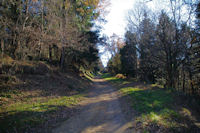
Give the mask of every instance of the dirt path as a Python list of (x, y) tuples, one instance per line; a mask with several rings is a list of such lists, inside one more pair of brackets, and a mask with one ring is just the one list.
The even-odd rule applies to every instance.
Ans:
[(131, 124), (125, 120), (124, 115), (121, 109), (119, 101), (119, 95), (115, 89), (113, 88), (106, 82), (102, 79), (95, 79), (94, 82), (94, 86), (90, 93), (89, 94), (87, 99), (81, 102), (81, 106), (83, 106), (83, 108), (80, 113), (80, 114), (75, 116), (71, 118), (65, 122), (59, 127), (57, 129), (53, 130), (53, 133), (129, 133), (133, 132), (130, 127)]

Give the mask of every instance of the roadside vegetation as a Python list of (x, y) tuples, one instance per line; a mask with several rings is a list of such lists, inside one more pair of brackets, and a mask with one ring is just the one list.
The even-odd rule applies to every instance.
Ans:
[(200, 5), (199, 1), (192, 1), (188, 2), (180, 0), (171, 0), (163, 2), (168, 8), (163, 8), (157, 11), (153, 9), (147, 4), (152, 2), (144, 2), (138, 1), (134, 6), (127, 14), (127, 28), (123, 39), (115, 35), (110, 38), (110, 42), (108, 50), (112, 56), (108, 62), (106, 69), (102, 72), (109, 72), (110, 74), (103, 74), (103, 78), (112, 83), (118, 88), (123, 97), (128, 97), (127, 103), (130, 104), (133, 110), (135, 124), (134, 128), (139, 131), (155, 133), (156, 132), (177, 132), (196, 133), (200, 132), (199, 116), (200, 108), (200, 61), (199, 63), (200, 55)]
[(39, 133), (50, 132), (52, 128), (56, 126), (62, 121), (67, 119), (79, 110), (78, 104), (84, 97), (85, 93), (90, 87), (91, 83), (89, 79), (93, 76), (89, 72), (97, 71), (99, 62), (98, 51), (96, 44), (100, 42), (99, 29), (91, 30), (94, 26), (93, 22), (97, 20), (104, 11), (105, 0), (91, 0), (87, 1), (83, 0), (76, 1), (66, 0), (4, 0), (0, 2), (0, 133), (23, 132), (32, 132)]
[(9, 132), (50, 132), (52, 128), (56, 127), (60, 123), (76, 113), (79, 109), (79, 102), (84, 99), (85, 93), (90, 87), (91, 83), (90, 79), (88, 77), (93, 75), (89, 71), (84, 73), (83, 77), (78, 74), (80, 73), (71, 72), (67, 72), (63, 73), (57, 67), (51, 66), (46, 63), (42, 62), (26, 61), (20, 61), (14, 60), (10, 57), (6, 57), (3, 61), (3, 64), (0, 68), (1, 73), (0, 78), (0, 132), (4, 133)]
[(106, 71), (114, 75), (122, 74), (126, 77), (131, 77), (143, 82), (159, 84), (164, 86), (167, 88), (173, 88), (173, 89), (198, 100), (200, 96), (200, 65), (199, 61), (200, 57), (200, 14), (200, 2), (195, 0), (193, 1), (187, 2), (183, 0), (168, 0), (162, 3), (168, 7), (167, 9), (163, 7), (160, 11), (153, 10), (148, 4), (152, 2), (143, 2), (139, 0), (127, 14), (127, 23), (126, 32), (123, 39), (115, 35), (111, 36), (109, 41), (112, 42), (108, 46), (108, 50), (112, 56), (108, 62), (106, 69)]
[(199, 107), (198, 103), (194, 102), (192, 106), (188, 103), (192, 101), (186, 98), (187, 97), (181, 96), (175, 92), (171, 89), (163, 88), (163, 86), (155, 84), (147, 84), (143, 82), (139, 82), (132, 79), (122, 79), (107, 73), (102, 75), (102, 79), (103, 78), (108, 81), (114, 86), (116, 87), (121, 95), (121, 97), (125, 97), (128, 104), (129, 102), (132, 109), (132, 115), (134, 122), (134, 128), (136, 131), (147, 132), (145, 133), (152, 132), (160, 132), (164, 133), (175, 132), (185, 132), (196, 133), (200, 131), (200, 123), (199, 119), (200, 117), (197, 108)]
[[(73, 108), (77, 105), (80, 100), (82, 96), (80, 95), (75, 95), (73, 96), (68, 96), (50, 97), (40, 98), (34, 99), (30, 98), (25, 101), (19, 101), (1, 108), (0, 113), (1, 120), (0, 125), (0, 131), (3, 132), (22, 132), (27, 131), (25, 132), (35, 131), (39, 132), (38, 131), (42, 132), (43, 131), (47, 132), (48, 131), (54, 126), (56, 126), (52, 124), (57, 124), (58, 120), (59, 118), (59, 122), (66, 120), (70, 115), (71, 117)], [(44, 129), (41, 128), (41, 125), (44, 125), (47, 124), (49, 125), (43, 126)], [(36, 129), (36, 128), (40, 128), (41, 129)], [(51, 123), (48, 122), (53, 122)], [(49, 127), (52, 126), (51, 128)]]

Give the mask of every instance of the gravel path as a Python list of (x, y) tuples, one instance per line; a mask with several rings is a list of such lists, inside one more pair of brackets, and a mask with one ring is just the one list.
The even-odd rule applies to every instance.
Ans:
[(120, 106), (119, 99), (119, 95), (117, 91), (112, 87), (103, 79), (95, 79), (94, 82), (95, 82), (93, 87), (89, 93), (89, 94), (86, 100), (84, 100), (80, 103), (83, 108), (81, 110), (80, 114), (77, 115), (72, 117), (66, 121), (59, 127), (54, 130), (53, 129), (53, 133), (132, 133), (130, 126), (131, 128), (131, 126), (130, 122), (127, 122)]

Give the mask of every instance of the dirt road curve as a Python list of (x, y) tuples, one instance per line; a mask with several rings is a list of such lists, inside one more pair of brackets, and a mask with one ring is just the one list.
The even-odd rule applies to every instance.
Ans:
[(102, 79), (95, 79), (94, 81), (95, 83), (93, 88), (89, 94), (88, 98), (87, 99), (82, 101), (81, 104), (83, 107), (79, 115), (77, 115), (71, 118), (65, 122), (59, 127), (57, 129), (53, 130), (53, 133), (129, 133), (133, 132), (130, 127), (131, 124), (125, 120), (123, 112), (122, 112), (118, 98), (118, 94), (114, 88), (113, 88), (106, 82)]

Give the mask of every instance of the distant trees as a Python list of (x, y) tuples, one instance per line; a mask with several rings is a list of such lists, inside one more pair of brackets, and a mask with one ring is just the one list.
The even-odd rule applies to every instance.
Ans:
[(136, 77), (137, 71), (137, 61), (138, 63), (137, 56), (137, 46), (136, 48), (137, 43), (135, 39), (136, 39), (136, 34), (130, 33), (132, 32), (127, 31), (125, 35), (125, 45), (122, 49), (121, 47), (120, 53), (121, 57), (121, 68), (122, 73), (127, 74), (125, 75)]
[(110, 43), (108, 43), (107, 48), (109, 52), (110, 52), (112, 57), (111, 58), (108, 63), (108, 69), (111, 73), (115, 74), (121, 72), (121, 59), (120, 50), (124, 45), (124, 44), (121, 38), (119, 37), (115, 34), (113, 34), (110, 38)]
[(108, 68), (109, 72), (111, 72), (113, 74), (120, 73), (121, 71), (121, 63), (120, 56), (121, 56), (118, 52), (116, 55), (115, 53), (115, 57), (114, 55), (109, 61), (108, 64)]
[(200, 81), (199, 83), (200, 79), (200, 3), (199, 1), (196, 5), (197, 9), (196, 7), (196, 21), (195, 25), (196, 23), (196, 28), (194, 36), (192, 41), (191, 48), (189, 56), (190, 62), (189, 60), (190, 64), (189, 66), (191, 71), (190, 72), (190, 79), (192, 79), (191, 81), (192, 91), (193, 93), (200, 92)]
[[(200, 57), (199, 53), (200, 48), (199, 31), (199, 2), (196, 4), (196, 26), (191, 23), (193, 9), (188, 7), (191, 5), (185, 5), (184, 1), (173, 1), (169, 0), (169, 5), (171, 9), (171, 13), (167, 13), (166, 11), (162, 10), (157, 18), (152, 17), (154, 13), (147, 8), (142, 8), (139, 10), (138, 6), (133, 10), (129, 12), (128, 21), (127, 31), (125, 35), (125, 46), (120, 49), (120, 53), (116, 54), (111, 60), (108, 65), (111, 70), (112, 66), (110, 62), (112, 62), (116, 58), (120, 56), (121, 64), (121, 70), (116, 71), (116, 73), (123, 73), (123, 74), (139, 78), (140, 80), (149, 82), (158, 83), (163, 85), (169, 88), (175, 88), (189, 94), (196, 94), (200, 95), (200, 83), (199, 85), (200, 77), (199, 62)], [(190, 13), (186, 15), (182, 15), (181, 11), (187, 9)], [(195, 4), (194, 2), (192, 5), (193, 7)]]
[(140, 62), (139, 73), (141, 79), (144, 80), (148, 81), (149, 80), (153, 82), (154, 82), (154, 74), (155, 72), (152, 55), (155, 51), (153, 51), (153, 48), (155, 44), (155, 26), (151, 19), (149, 18), (148, 17), (146, 12), (144, 12), (144, 17), (139, 26), (138, 31), (140, 38), (139, 36), (138, 43), (139, 53), (140, 57), (139, 58)]
[(91, 27), (93, 26), (93, 22), (98, 18), (103, 9), (102, 4), (105, 0), (79, 0), (75, 1), (67, 0), (2, 0), (0, 3), (0, 27), (1, 53), (2, 57), (4, 54), (10, 56), (15, 59), (20, 60), (42, 60), (51, 63), (55, 64), (59, 64), (61, 68), (74, 68), (79, 69), (81, 66), (89, 68), (92, 67), (91, 63), (97, 61), (98, 57), (98, 52), (95, 44), (97, 43), (99, 38), (98, 31), (91, 31)]

